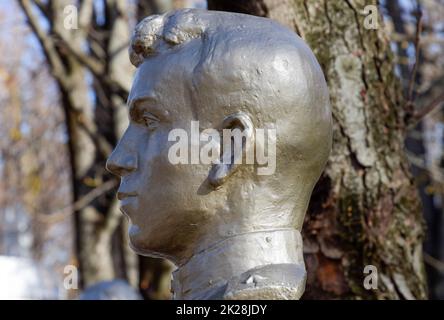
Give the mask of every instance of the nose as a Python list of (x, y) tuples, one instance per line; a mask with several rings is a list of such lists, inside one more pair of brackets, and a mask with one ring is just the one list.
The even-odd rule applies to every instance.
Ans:
[(136, 170), (137, 168), (137, 156), (121, 147), (121, 142), (118, 145), (109, 157), (106, 163), (106, 169), (113, 174), (122, 177)]

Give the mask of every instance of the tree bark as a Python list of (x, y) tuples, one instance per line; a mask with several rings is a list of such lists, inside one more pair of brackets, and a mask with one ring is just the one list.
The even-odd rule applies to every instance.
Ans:
[[(377, 5), (376, 1), (347, 0), (343, 1), (266, 0), (258, 1), (227, 1), (209, 0), (209, 9), (244, 12), (269, 17), (278, 21), (297, 32), (311, 47), (322, 67), (329, 87), (334, 121), (334, 137), (333, 148), (327, 168), (314, 190), (303, 228), (305, 260), (309, 274), (304, 299), (336, 299), (340, 298), (371, 299), (423, 299), (427, 297), (422, 255), (423, 223), (418, 195), (410, 173), (408, 162), (404, 152), (404, 139), (407, 126), (405, 104), (398, 81), (393, 72), (394, 66), (392, 54), (380, 20), (377, 30), (365, 30), (363, 10), (366, 5), (372, 4)], [(367, 290), (364, 286), (364, 268), (368, 265), (376, 266), (378, 278), (377, 289)]]

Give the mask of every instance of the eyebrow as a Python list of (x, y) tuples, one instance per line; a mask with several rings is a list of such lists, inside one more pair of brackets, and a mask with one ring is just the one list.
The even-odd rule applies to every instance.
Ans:
[(143, 96), (141, 97), (137, 97), (130, 100), (127, 103), (129, 107), (129, 111), (130, 110), (136, 107), (141, 104), (155, 104), (157, 103), (157, 99), (153, 96)]
[(151, 96), (143, 96), (145, 97), (140, 97), (133, 99), (128, 103), (129, 109), (129, 115), (132, 116), (136, 111), (141, 110), (145, 110), (148, 112), (152, 112), (156, 116), (164, 119), (168, 116), (168, 112), (165, 110), (159, 107), (159, 103), (157, 99), (155, 97)]

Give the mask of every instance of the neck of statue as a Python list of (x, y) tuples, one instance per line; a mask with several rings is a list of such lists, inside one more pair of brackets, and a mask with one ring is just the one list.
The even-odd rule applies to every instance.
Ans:
[(259, 231), (236, 235), (220, 241), (195, 255), (173, 273), (172, 287), (175, 295), (175, 299), (262, 299), (298, 299), (304, 290), (306, 276), (302, 250), (302, 239), (299, 231), (290, 228), (265, 231)]

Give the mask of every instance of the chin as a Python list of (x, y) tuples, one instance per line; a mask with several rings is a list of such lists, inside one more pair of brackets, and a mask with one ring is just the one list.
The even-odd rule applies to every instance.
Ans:
[(158, 252), (157, 250), (153, 249), (149, 246), (149, 239), (143, 238), (143, 234), (140, 228), (136, 225), (130, 225), (128, 230), (129, 238), (129, 245), (132, 250), (138, 255), (150, 257), (155, 258), (163, 258), (169, 260), (173, 262), (175, 261), (174, 257), (164, 253)]
[(129, 245), (132, 250), (138, 254), (146, 256), (151, 256), (151, 250), (146, 249), (146, 244), (142, 237), (142, 233), (140, 227), (136, 225), (132, 224), (130, 224), (128, 230), (129, 241)]

